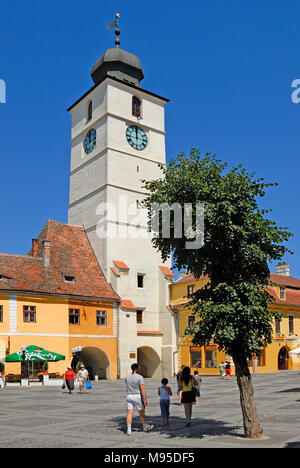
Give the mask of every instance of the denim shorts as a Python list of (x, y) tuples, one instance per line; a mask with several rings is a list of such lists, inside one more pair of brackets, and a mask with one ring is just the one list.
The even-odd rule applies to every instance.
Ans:
[(170, 407), (170, 401), (171, 400), (164, 399), (160, 400), (161, 416), (164, 417), (169, 417), (170, 413), (169, 409)]

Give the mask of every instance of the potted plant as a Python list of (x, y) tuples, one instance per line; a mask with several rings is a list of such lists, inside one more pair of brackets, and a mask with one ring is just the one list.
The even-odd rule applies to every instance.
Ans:
[(5, 376), (5, 367), (4, 363), (0, 362), (0, 374), (3, 376)]

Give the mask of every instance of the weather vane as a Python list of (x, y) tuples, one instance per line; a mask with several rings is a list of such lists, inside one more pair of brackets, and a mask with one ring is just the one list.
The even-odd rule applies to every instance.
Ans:
[(115, 28), (116, 28), (115, 31), (116, 37), (115, 44), (117, 48), (119, 48), (120, 42), (119, 35), (120, 37), (119, 21), (120, 15), (118, 12), (115, 17), (116, 17), (116, 20), (113, 22), (108, 24), (107, 27), (108, 29)]

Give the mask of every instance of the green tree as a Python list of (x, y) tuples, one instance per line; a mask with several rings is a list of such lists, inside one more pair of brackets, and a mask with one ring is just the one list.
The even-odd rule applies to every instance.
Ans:
[[(153, 218), (152, 206), (179, 203), (184, 211), (184, 204), (192, 203), (194, 219), (197, 204), (204, 203), (204, 237), (202, 246), (197, 249), (186, 249), (187, 236), (176, 236), (176, 216), (170, 216), (170, 238), (164, 237), (162, 225), (156, 238), (153, 238), (153, 244), (161, 253), (163, 261), (173, 255), (173, 267), (180, 269), (185, 268), (197, 278), (203, 274), (209, 277), (210, 281), (193, 295), (191, 306), (201, 319), (189, 327), (185, 333), (192, 335), (194, 344), (204, 346), (212, 341), (233, 358), (239, 390), (244, 424), (244, 430), (246, 438), (260, 438), (263, 431), (257, 413), (251, 376), (248, 365), (248, 359), (272, 341), (272, 326), (275, 315), (268, 309), (268, 303), (273, 299), (267, 291), (270, 280), (269, 261), (281, 259), (288, 250), (283, 244), (292, 234), (285, 228), (281, 228), (265, 216), (270, 211), (259, 209), (257, 198), (264, 196), (267, 188), (278, 184), (265, 184), (262, 178), (257, 179), (240, 165), (229, 170), (226, 164), (208, 152), (203, 158), (199, 150), (193, 149), (189, 156), (181, 154), (169, 163), (168, 167), (161, 166), (163, 178), (153, 181), (143, 181), (148, 193), (145, 204), (149, 211), (149, 226)], [(194, 221), (194, 231), (198, 230)]]

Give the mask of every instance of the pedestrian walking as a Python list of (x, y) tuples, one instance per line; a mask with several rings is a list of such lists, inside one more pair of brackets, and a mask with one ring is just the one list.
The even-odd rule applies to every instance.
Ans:
[(71, 395), (74, 390), (75, 377), (75, 373), (71, 366), (68, 366), (67, 370), (64, 376), (64, 385), (66, 385), (69, 391), (69, 395), (70, 393)]
[(127, 413), (126, 424), (127, 422), (127, 435), (132, 435), (132, 422), (134, 409), (138, 411), (143, 428), (143, 432), (148, 432), (152, 430), (154, 426), (147, 424), (145, 409), (148, 403), (146, 391), (144, 383), (144, 378), (136, 372), (139, 370), (139, 365), (136, 363), (131, 366), (132, 373), (127, 376), (125, 380), (127, 393), (126, 401)]
[(229, 378), (231, 375), (231, 366), (229, 361), (226, 361), (225, 367), (226, 373), (226, 380), (229, 380)]
[(195, 388), (199, 386), (198, 382), (195, 377), (191, 375), (190, 367), (187, 366), (186, 365), (182, 371), (182, 374), (180, 378), (180, 389), (182, 393), (181, 402), (184, 406), (186, 419), (186, 427), (190, 426), (191, 422), (192, 414), (192, 407), (196, 400)]
[(0, 371), (0, 391), (3, 391), (5, 387), (5, 375), (4, 377)]
[(87, 370), (83, 364), (82, 366), (81, 364), (80, 369), (77, 375), (79, 383), (79, 388), (80, 394), (81, 394), (85, 393), (86, 389), (86, 385), (89, 380), (89, 374)]
[(218, 368), (219, 366), (219, 370), (221, 379), (224, 379), (225, 377), (225, 364), (223, 361), (219, 364)]
[(158, 394), (160, 397), (160, 404), (162, 421), (163, 425), (168, 425), (169, 423), (170, 409), (170, 396), (172, 396), (172, 391), (170, 387), (168, 385), (168, 379), (164, 378), (160, 381), (162, 385), (158, 388)]
[(177, 374), (176, 379), (177, 377), (177, 383), (178, 387), (177, 394), (179, 398), (179, 401), (181, 401), (181, 397), (180, 382), (181, 377), (183, 369), (184, 369), (185, 365), (183, 365), (182, 364), (181, 369)]
[(198, 387), (195, 387), (196, 400), (196, 404), (197, 406), (199, 401), (200, 395), (200, 386), (201, 388), (202, 379), (199, 374), (197, 370), (195, 370), (194, 373), (194, 377), (198, 383)]

